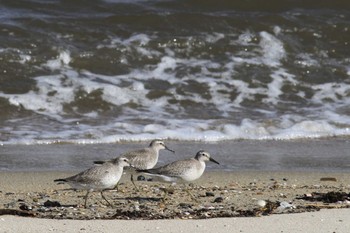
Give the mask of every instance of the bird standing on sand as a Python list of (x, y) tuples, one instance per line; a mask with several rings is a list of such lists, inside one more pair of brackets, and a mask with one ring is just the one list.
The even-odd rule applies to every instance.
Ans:
[[(157, 168), (151, 169), (137, 169), (137, 172), (145, 173), (146, 174), (158, 178), (160, 181), (174, 183), (181, 181), (191, 182), (201, 177), (204, 172), (206, 166), (205, 161), (211, 161), (218, 164), (220, 163), (212, 158), (208, 152), (201, 150), (197, 152), (194, 158), (176, 161), (166, 165)], [(190, 194), (193, 199), (193, 196), (188, 189), (186, 191)]]
[[(151, 169), (157, 164), (160, 150), (164, 149), (172, 152), (175, 153), (174, 151), (168, 148), (162, 140), (157, 139), (152, 141), (148, 147), (141, 149), (128, 152), (125, 153), (120, 156), (126, 158), (127, 158), (132, 166), (136, 169)], [(136, 189), (137, 191), (138, 189), (134, 182), (133, 175), (132, 173), (131, 176), (131, 180)], [(95, 164), (104, 164), (106, 161), (94, 161)], [(108, 161), (107, 162), (113, 161), (119, 159), (117, 158)], [(115, 185), (117, 186), (117, 182)]]
[(101, 165), (97, 165), (86, 170), (76, 175), (67, 178), (54, 180), (55, 182), (64, 183), (68, 183), (73, 189), (88, 190), (84, 198), (84, 206), (86, 209), (87, 200), (89, 193), (93, 191), (100, 191), (102, 197), (108, 204), (108, 205), (112, 206), (110, 202), (107, 200), (103, 194), (103, 191), (114, 188), (115, 184), (119, 181), (123, 173), (123, 168), (126, 166), (130, 166), (130, 163), (128, 159), (123, 157), (121, 157), (115, 160), (107, 162)]

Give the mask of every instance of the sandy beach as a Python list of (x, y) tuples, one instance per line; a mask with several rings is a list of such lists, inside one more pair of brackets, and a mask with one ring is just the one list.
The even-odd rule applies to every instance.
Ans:
[(30, 233), (39, 232), (118, 232), (123, 233), (156, 232), (199, 232), (208, 233), (215, 232), (219, 233), (230, 232), (240, 232), (249, 233), (258, 232), (262, 233), (293, 232), (324, 233), (329, 232), (344, 233), (349, 232), (350, 224), (350, 209), (339, 209), (337, 210), (322, 210), (317, 212), (307, 213), (268, 216), (251, 218), (219, 218), (204, 220), (155, 220), (151, 221), (137, 220), (130, 221), (126, 220), (93, 220), (89, 221), (79, 220), (62, 220), (40, 219), (24, 218), (12, 216), (0, 216), (0, 224), (2, 232), (26, 232)]
[(58, 185), (52, 180), (70, 176), (92, 165), (93, 160), (111, 158), (126, 151), (144, 146), (144, 143), (128, 143), (85, 145), (73, 145), (67, 144), (22, 146), (6, 145), (1, 147), (0, 161), (3, 167), (0, 173), (0, 223), (2, 232), (114, 232), (117, 228), (119, 232), (186, 232), (190, 231), (213, 232), (296, 232), (348, 232), (350, 219), (350, 196), (350, 179), (348, 151), (349, 145), (347, 138), (332, 140), (287, 141), (236, 141), (217, 143), (183, 142), (171, 141), (166, 144), (176, 151), (175, 155), (165, 152), (161, 152), (159, 165), (191, 156), (191, 151), (202, 149), (208, 150), (221, 165), (209, 164), (202, 178), (186, 186), (196, 199), (194, 200), (185, 192), (183, 183), (172, 187), (168, 196), (164, 202), (164, 189), (169, 189), (169, 184), (145, 181), (136, 181), (140, 191), (136, 190), (130, 182), (128, 172), (122, 178), (117, 190), (106, 191), (105, 196), (112, 203), (113, 207), (107, 205), (98, 192), (91, 194), (88, 200), (87, 209), (83, 208), (85, 191), (70, 190), (68, 185)]
[[(128, 180), (128, 176), (124, 176), (119, 187), (119, 191), (114, 190), (105, 192), (106, 197), (113, 203), (114, 207), (107, 206), (98, 193), (94, 193), (88, 201), (88, 209), (83, 208), (83, 198), (84, 192), (78, 192), (71, 190), (65, 190), (69, 186), (52, 183), (54, 178), (70, 176), (72, 172), (2, 172), (0, 178), (1, 187), (0, 194), (2, 212), (13, 211), (0, 216), (0, 221), (2, 232), (73, 232), (114, 232), (117, 228), (119, 232), (188, 232), (189, 230), (205, 232), (241, 232), (305, 232), (348, 232), (350, 216), (349, 203), (350, 173), (324, 172), (275, 172), (259, 171), (221, 172), (209, 171), (190, 186), (191, 193), (198, 198), (199, 202), (193, 201), (187, 193), (182, 190), (182, 185), (175, 186), (173, 193), (168, 196), (166, 202), (162, 202), (164, 183), (137, 181), (141, 191), (137, 192)], [(286, 207), (281, 203), (289, 203)]]

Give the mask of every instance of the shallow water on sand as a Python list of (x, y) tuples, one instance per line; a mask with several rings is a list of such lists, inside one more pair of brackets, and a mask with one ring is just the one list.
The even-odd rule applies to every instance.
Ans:
[[(232, 171), (246, 170), (283, 171), (346, 171), (350, 171), (350, 141), (346, 139), (324, 139), (322, 140), (286, 141), (231, 141), (216, 143), (184, 142), (172, 141), (167, 142), (168, 147), (176, 151), (175, 155), (168, 151), (161, 151), (158, 166), (175, 160), (191, 157), (194, 157), (195, 153), (201, 149), (207, 150), (221, 164), (207, 163), (207, 169), (211, 170)], [(144, 147), (145, 143), (117, 143), (115, 144), (101, 144), (85, 145), (63, 144), (39, 145), (5, 145), (0, 147), (0, 171), (78, 171), (92, 166), (94, 160), (108, 159), (116, 157), (126, 151)]]

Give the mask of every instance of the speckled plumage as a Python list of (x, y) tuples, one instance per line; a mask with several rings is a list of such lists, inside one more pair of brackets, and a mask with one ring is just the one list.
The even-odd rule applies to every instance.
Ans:
[(218, 162), (211, 158), (209, 153), (204, 151), (199, 151), (194, 158), (176, 161), (158, 168), (150, 169), (140, 169), (137, 171), (153, 176), (155, 176), (166, 182), (190, 181), (196, 180), (201, 177), (204, 172), (206, 166), (204, 161), (212, 161), (218, 164)]
[[(168, 148), (162, 140), (157, 139), (152, 141), (148, 147), (142, 149), (131, 151), (125, 153), (120, 156), (121, 157), (127, 158), (132, 166), (136, 169), (151, 169), (157, 164), (159, 156), (159, 151), (163, 149), (170, 150), (168, 151), (174, 152), (174, 151)], [(103, 164), (106, 162), (104, 161), (96, 161), (94, 163), (99, 164)], [(131, 180), (136, 189), (137, 189), (133, 179), (133, 175), (131, 173)], [(116, 158), (109, 161), (109, 162), (113, 161), (118, 160), (119, 157)]]
[[(127, 152), (125, 153), (120, 156), (121, 157), (127, 158), (132, 166), (137, 169), (148, 169), (152, 168), (157, 164), (160, 150), (165, 149), (173, 152), (175, 152), (167, 147), (166, 147), (165, 143), (161, 140), (156, 139), (151, 142), (149, 146), (145, 148)], [(105, 161), (95, 161), (94, 163), (102, 164)], [(118, 159), (119, 157), (117, 158), (109, 161), (114, 161)]]
[(152, 168), (157, 164), (159, 156), (159, 149), (154, 147), (150, 147), (142, 149), (128, 152), (123, 154), (122, 156), (128, 158), (130, 162), (135, 168), (142, 169), (148, 169)]
[(96, 191), (100, 191), (103, 198), (110, 204), (103, 195), (102, 191), (108, 189), (114, 188), (115, 184), (119, 181), (123, 173), (123, 168), (130, 165), (128, 158), (121, 157), (113, 161), (106, 162), (101, 165), (96, 165), (92, 167), (73, 176), (66, 178), (53, 180), (56, 182), (69, 184), (73, 189), (86, 190), (88, 191), (85, 197), (85, 205), (86, 207), (86, 202), (89, 192)]

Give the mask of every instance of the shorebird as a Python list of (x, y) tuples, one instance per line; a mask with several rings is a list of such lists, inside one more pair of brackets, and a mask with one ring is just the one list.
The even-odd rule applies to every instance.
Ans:
[[(125, 153), (120, 156), (128, 159), (132, 167), (136, 169), (151, 169), (157, 164), (160, 150), (164, 149), (172, 152), (175, 153), (174, 151), (168, 148), (162, 140), (157, 139), (152, 141), (148, 147), (142, 149), (131, 151)], [(133, 174), (131, 174), (131, 181), (136, 189), (137, 191), (138, 189), (134, 181)], [(103, 164), (107, 161), (94, 161), (95, 164)], [(119, 159), (117, 158), (110, 160), (106, 162), (110, 162)], [(117, 187), (117, 183), (116, 182), (115, 187)]]
[[(201, 150), (197, 152), (194, 158), (176, 161), (166, 165), (157, 168), (151, 169), (137, 169), (137, 172), (145, 173), (146, 174), (158, 178), (159, 181), (164, 182), (176, 183), (181, 181), (190, 182), (195, 180), (201, 177), (204, 172), (206, 166), (205, 161), (211, 161), (217, 164), (220, 163), (212, 158), (208, 152)], [(192, 198), (194, 198), (187, 188), (186, 190)], [(167, 192), (165, 192), (166, 197)]]
[(86, 209), (87, 203), (87, 199), (90, 192), (95, 191), (99, 191), (102, 197), (108, 204), (108, 205), (112, 206), (110, 202), (107, 200), (103, 194), (103, 191), (114, 188), (116, 183), (119, 181), (123, 173), (123, 168), (126, 166), (130, 166), (130, 163), (128, 159), (124, 157), (121, 157), (115, 160), (107, 162), (101, 165), (96, 165), (76, 175), (67, 178), (54, 180), (54, 182), (65, 183), (69, 184), (73, 189), (84, 190), (88, 190), (84, 198), (84, 206)]

